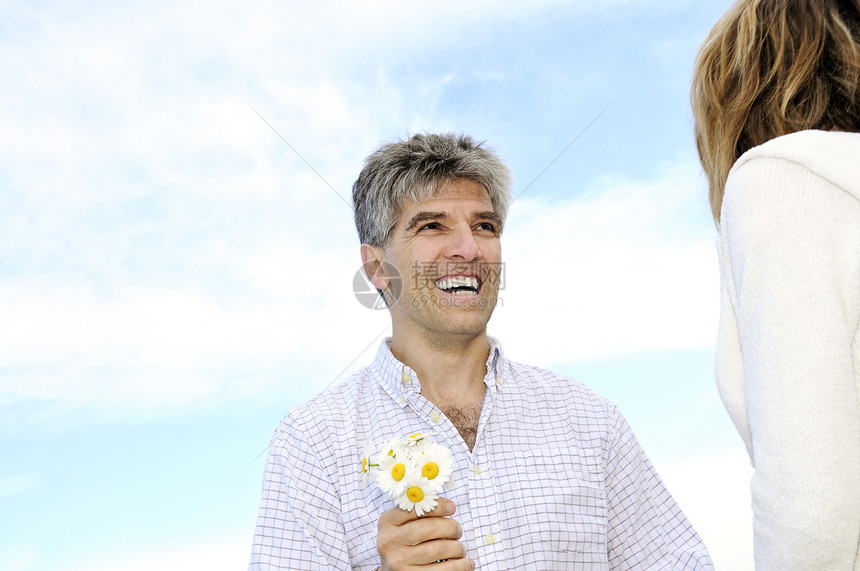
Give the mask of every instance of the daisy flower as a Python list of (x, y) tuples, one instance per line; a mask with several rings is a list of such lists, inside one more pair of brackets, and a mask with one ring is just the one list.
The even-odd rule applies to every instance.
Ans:
[(408, 480), (406, 476), (407, 471), (411, 464), (405, 454), (399, 453), (389, 455), (385, 453), (379, 456), (379, 462), (374, 474), (374, 479), (382, 490), (393, 497), (397, 497), (403, 493), (407, 486)]
[(414, 509), (417, 516), (422, 516), (423, 514), (433, 510), (437, 504), (438, 495), (429, 484), (427, 479), (419, 477), (413, 477), (403, 493), (395, 499), (399, 508), (409, 511)]
[(453, 470), (453, 457), (448, 449), (434, 442), (427, 442), (421, 451), (414, 456), (415, 464), (418, 469), (420, 476), (428, 481), (428, 485), (436, 492), (442, 491), (446, 484), (453, 482), (451, 477)]
[(385, 442), (374, 448), (368, 448), (362, 458), (362, 470), (364, 479), (373, 479), (384, 493), (389, 495), (402, 510), (414, 510), (418, 516), (433, 510), (437, 504), (439, 495), (447, 485), (452, 485), (453, 456), (447, 448), (427, 439), (427, 434), (417, 433), (404, 439), (394, 438)]
[(393, 456), (399, 453), (405, 453), (405, 444), (403, 440), (399, 438), (393, 438), (381, 444), (379, 448), (379, 461), (385, 456)]
[(409, 436), (403, 444), (413, 450), (419, 450), (425, 446), (429, 442), (426, 437), (433, 434), (424, 434), (419, 432)]
[(377, 455), (377, 448), (372, 446), (366, 446), (361, 457), (362, 480), (365, 485), (373, 476), (374, 470), (378, 465), (375, 460), (375, 456)]

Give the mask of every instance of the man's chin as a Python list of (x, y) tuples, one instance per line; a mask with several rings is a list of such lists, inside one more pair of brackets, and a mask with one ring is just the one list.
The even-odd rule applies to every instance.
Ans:
[(448, 315), (444, 323), (440, 323), (440, 330), (445, 331), (453, 335), (462, 335), (467, 336), (485, 333), (492, 312), (480, 312), (476, 310), (470, 310), (468, 314), (452, 315)]

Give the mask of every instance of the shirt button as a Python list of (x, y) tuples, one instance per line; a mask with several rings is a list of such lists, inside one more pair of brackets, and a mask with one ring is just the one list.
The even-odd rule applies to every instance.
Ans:
[(500, 386), (503, 384), (501, 377), (496, 377), (496, 384)]
[(403, 384), (410, 384), (411, 382), (411, 377), (408, 372), (404, 371), (402, 374), (401, 379)]
[(476, 475), (480, 475), (482, 471), (479, 465), (474, 465), (472, 469), (473, 469), (473, 473)]
[(485, 543), (489, 545), (493, 545), (496, 541), (496, 537), (491, 533), (489, 533), (484, 536)]
[(441, 417), (440, 413), (436, 411), (433, 411), (429, 416), (430, 420), (435, 423), (439, 422)]

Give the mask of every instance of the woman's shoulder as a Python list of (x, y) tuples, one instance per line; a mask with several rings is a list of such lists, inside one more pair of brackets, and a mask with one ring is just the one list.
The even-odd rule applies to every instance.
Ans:
[(824, 131), (802, 131), (773, 139), (745, 153), (735, 164), (726, 183), (720, 218), (721, 241), (731, 240), (738, 244), (756, 244), (757, 251), (783, 250), (789, 239), (802, 235), (809, 239), (820, 239), (825, 228), (836, 229), (837, 233), (854, 232), (860, 225), (860, 134)]
[(737, 178), (756, 177), (777, 174), (782, 171), (792, 171), (803, 170), (840, 188), (860, 201), (860, 133), (811, 130), (805, 130), (777, 137), (749, 150), (740, 157), (731, 170), (727, 184), (727, 193)]

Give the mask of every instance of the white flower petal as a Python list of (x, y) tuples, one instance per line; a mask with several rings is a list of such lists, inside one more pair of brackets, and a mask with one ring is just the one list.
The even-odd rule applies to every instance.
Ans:
[[(434, 509), (440, 494), (447, 485), (453, 485), (452, 475), (454, 467), (453, 454), (446, 448), (426, 438), (431, 434), (416, 433), (406, 438), (393, 438), (371, 449), (375, 452), (369, 457), (370, 463), (374, 465), (365, 476), (371, 477), (385, 494), (390, 495), (401, 509), (412, 510), (419, 516)], [(366, 449), (364, 459), (370, 453)]]

